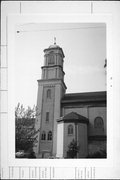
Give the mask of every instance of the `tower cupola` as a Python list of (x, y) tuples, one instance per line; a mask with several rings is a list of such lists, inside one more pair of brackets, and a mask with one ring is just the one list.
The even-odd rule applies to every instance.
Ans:
[(55, 43), (57, 42), (54, 42), (54, 44), (49, 46), (47, 49), (44, 49), (44, 66), (42, 68), (42, 79), (60, 79), (64, 81), (64, 74), (65, 74), (63, 70), (63, 64), (64, 60), (63, 60), (65, 56), (64, 55), (62, 48)]

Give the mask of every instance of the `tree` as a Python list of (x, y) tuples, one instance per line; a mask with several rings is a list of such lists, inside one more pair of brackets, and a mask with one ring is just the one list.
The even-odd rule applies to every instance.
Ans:
[(78, 146), (76, 141), (73, 139), (72, 141), (68, 146), (67, 157), (69, 158), (73, 158), (77, 157), (77, 154), (79, 150), (79, 146)]
[(32, 109), (29, 105), (27, 109), (24, 108), (22, 104), (21, 106), (20, 103), (18, 103), (16, 108), (15, 109), (15, 118), (18, 118), (16, 119), (21, 118), (19, 119), (26, 118), (27, 119), (36, 118), (39, 114), (37, 106), (34, 105)]
[(36, 131), (35, 128), (35, 120), (38, 115), (38, 112), (37, 107), (33, 106), (33, 108), (28, 107), (26, 110), (23, 106), (22, 104), (21, 106), (19, 102), (17, 106), (15, 109), (15, 120), (16, 136), (16, 152), (20, 150), (24, 150), (25, 152), (29, 152), (33, 153), (33, 148), (37, 141), (37, 134), (39, 130)]

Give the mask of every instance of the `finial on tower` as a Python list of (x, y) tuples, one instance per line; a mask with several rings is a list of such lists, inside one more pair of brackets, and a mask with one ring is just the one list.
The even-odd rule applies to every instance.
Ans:
[(107, 59), (105, 59), (104, 69), (105, 68), (107, 67)]
[(56, 37), (54, 37), (54, 45), (56, 45)]

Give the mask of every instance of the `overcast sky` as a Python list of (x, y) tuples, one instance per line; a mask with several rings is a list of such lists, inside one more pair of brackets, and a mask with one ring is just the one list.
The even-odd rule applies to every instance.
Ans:
[(37, 95), (38, 85), (37, 80), (41, 78), (41, 67), (44, 63), (44, 55), (43, 50), (48, 47), (54, 43), (54, 37), (56, 37), (56, 43), (62, 48), (65, 55), (64, 62), (65, 79), (65, 83), (67, 87), (67, 93), (85, 92), (102, 91), (106, 90), (105, 81), (106, 77), (105, 76), (104, 62), (106, 57), (106, 29), (105, 24), (99, 23), (100, 24), (94, 23), (87, 23), (85, 24), (81, 23), (59, 24), (55, 24), (48, 23), (46, 24), (22, 24), (16, 26), (15, 37), (15, 44), (16, 42), (15, 51), (15, 105), (19, 102), (26, 107), (36, 105), (37, 99)]

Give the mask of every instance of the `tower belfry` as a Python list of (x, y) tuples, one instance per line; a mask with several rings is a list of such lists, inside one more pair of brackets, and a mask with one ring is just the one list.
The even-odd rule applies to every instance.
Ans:
[(36, 153), (43, 157), (45, 154), (52, 155), (56, 155), (57, 137), (57, 120), (61, 115), (61, 110), (60, 112), (61, 106), (61, 99), (63, 95), (64, 95), (66, 90), (66, 86), (64, 82), (64, 76), (65, 74), (63, 70), (64, 54), (62, 48), (57, 45), (56, 42), (56, 38), (54, 38), (54, 44), (49, 46), (47, 49), (44, 49), (44, 65), (42, 68), (42, 75), (40, 80), (38, 80), (38, 90), (37, 107), (40, 114), (37, 118), (37, 126), (40, 130), (40, 132), (38, 138), (38, 142), (36, 150)]
[(55, 43), (57, 42), (55, 42), (54, 41), (54, 45), (49, 46), (49, 48), (45, 49), (44, 52), (44, 66), (42, 68), (42, 79), (62, 79), (60, 80), (64, 81), (64, 74), (65, 74), (63, 70), (64, 54), (62, 48), (61, 48), (57, 45)]

